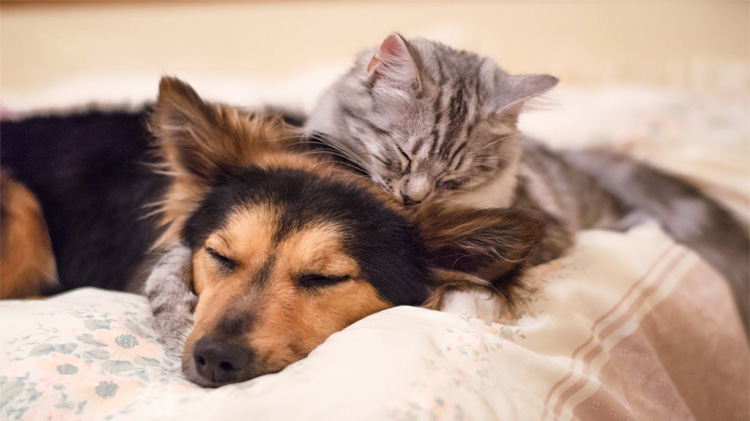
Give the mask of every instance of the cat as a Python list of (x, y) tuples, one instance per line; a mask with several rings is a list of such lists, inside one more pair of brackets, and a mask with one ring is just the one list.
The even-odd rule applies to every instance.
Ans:
[(546, 216), (546, 233), (530, 260), (535, 265), (562, 256), (574, 245), (576, 231), (593, 228), (625, 230), (653, 217), (674, 239), (695, 249), (730, 281), (744, 324), (748, 326), (748, 269), (750, 265), (750, 244), (747, 227), (717, 203), (686, 183), (635, 160), (603, 150), (557, 151), (538, 141), (521, 136), (517, 128), (518, 117), (527, 102), (551, 90), (559, 81), (554, 76), (541, 74), (511, 75), (500, 68), (493, 60), (422, 38), (408, 39), (392, 33), (378, 47), (360, 52), (351, 68), (325, 91), (303, 127), (309, 136), (349, 162), (405, 204), (415, 206), (433, 201), (453, 202), (480, 208), (515, 206), (541, 211)]

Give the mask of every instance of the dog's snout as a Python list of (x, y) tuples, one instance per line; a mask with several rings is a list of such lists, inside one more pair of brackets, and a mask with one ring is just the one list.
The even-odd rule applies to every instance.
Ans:
[(250, 361), (251, 352), (243, 346), (227, 342), (219, 341), (209, 336), (205, 336), (198, 341), (195, 346), (193, 352), (193, 356), (198, 374), (210, 381), (217, 383), (227, 383), (233, 380), (233, 376), (236, 372), (245, 368)]

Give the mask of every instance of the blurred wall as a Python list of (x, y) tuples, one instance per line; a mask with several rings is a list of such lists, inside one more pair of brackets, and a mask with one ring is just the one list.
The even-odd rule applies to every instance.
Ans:
[(425, 36), (493, 57), (510, 72), (548, 72), (559, 76), (568, 86), (595, 86), (614, 83), (632, 83), (681, 88), (747, 92), (750, 72), (750, 2), (740, 2), (440, 2), (347, 2), (153, 3), (92, 2), (59, 4), (55, 3), (0, 3), (0, 89), (16, 92), (43, 89), (84, 72), (154, 74), (199, 73), (237, 77), (253, 74), (279, 78), (322, 65), (346, 65), (358, 50), (376, 44), (389, 33), (397, 30), (407, 36)]

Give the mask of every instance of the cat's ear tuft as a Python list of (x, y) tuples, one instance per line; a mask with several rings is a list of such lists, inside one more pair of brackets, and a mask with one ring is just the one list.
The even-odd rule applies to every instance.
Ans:
[(367, 66), (367, 71), (372, 81), (379, 80), (401, 88), (415, 87), (419, 88), (420, 82), (417, 66), (413, 58), (405, 40), (398, 34), (392, 34), (385, 39), (373, 55)]
[(524, 75), (506, 75), (501, 80), (500, 88), (496, 98), (496, 112), (500, 112), (511, 107), (525, 102), (531, 99), (547, 92), (557, 85), (559, 79), (553, 76), (544, 74), (526, 74)]
[(487, 59), (481, 64), (480, 72), (482, 83), (490, 89), (486, 94), (488, 111), (495, 113), (511, 112), (517, 114), (525, 102), (546, 93), (558, 84), (558, 78), (545, 74), (529, 74), (511, 75), (502, 70), (493, 60)]

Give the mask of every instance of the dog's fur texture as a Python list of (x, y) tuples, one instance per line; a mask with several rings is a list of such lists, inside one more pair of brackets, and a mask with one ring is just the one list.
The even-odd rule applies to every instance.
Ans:
[[(280, 118), (204, 102), (189, 86), (173, 78), (164, 78), (149, 123), (155, 142), (149, 142), (143, 128), (143, 115), (83, 115), (78, 126), (64, 128), (70, 121), (51, 118), (37, 120), (42, 126), (55, 123), (54, 135), (37, 134), (36, 151), (26, 151), (25, 122), (3, 122), (3, 167), (32, 162), (17, 178), (36, 192), (47, 220), (63, 289), (88, 284), (134, 290), (151, 274), (146, 290), (162, 329), (168, 329), (177, 345), (184, 339), (183, 369), (188, 379), (205, 386), (217, 386), (275, 372), (304, 357), (331, 334), (372, 313), (396, 305), (439, 307), (446, 292), (481, 284), (510, 302), (520, 284), (522, 270), (543, 232), (544, 222), (533, 213), (507, 209), (470, 210), (429, 206), (416, 211), (406, 209), (369, 180), (344, 169), (325, 154), (317, 154)], [(53, 166), (43, 176), (40, 156), (56, 148)], [(126, 133), (110, 136), (111, 117), (125, 121)], [(10, 150), (5, 149), (5, 127), (16, 129)], [(24, 283), (23, 279), (3, 279), (3, 283)]]
[(49, 235), (41, 208), (35, 196), (26, 188), (5, 171), (0, 171), (0, 231), (3, 235), (0, 239), (0, 275), (7, 279), (25, 279), (24, 282), (0, 283), (0, 298), (15, 298), (32, 296), (46, 289), (54, 288), (58, 283), (55, 260), (51, 247)]
[[(155, 148), (150, 144), (145, 122), (148, 114), (144, 111), (137, 113), (92, 111), (84, 114), (41, 116), (16, 121), (6, 120), (0, 122), (1, 149), (0, 164), (4, 170), (11, 170), (13, 177), (28, 188), (38, 200), (46, 222), (60, 282), (56, 289), (29, 291), (33, 295), (56, 292), (82, 286), (94, 286), (111, 289), (134, 289), (136, 285), (132, 283), (144, 274), (146, 251), (159, 235), (157, 217), (146, 217), (149, 203), (157, 200), (169, 178), (152, 170), (147, 166), (156, 163)], [(35, 256), (45, 254), (44, 247), (35, 246), (24, 250), (3, 231), (4, 248), (13, 254)], [(29, 280), (11, 278), (9, 272), (3, 271), (0, 276), (4, 290), (19, 284), (29, 285)], [(12, 204), (16, 197), (3, 188), (3, 200)]]

